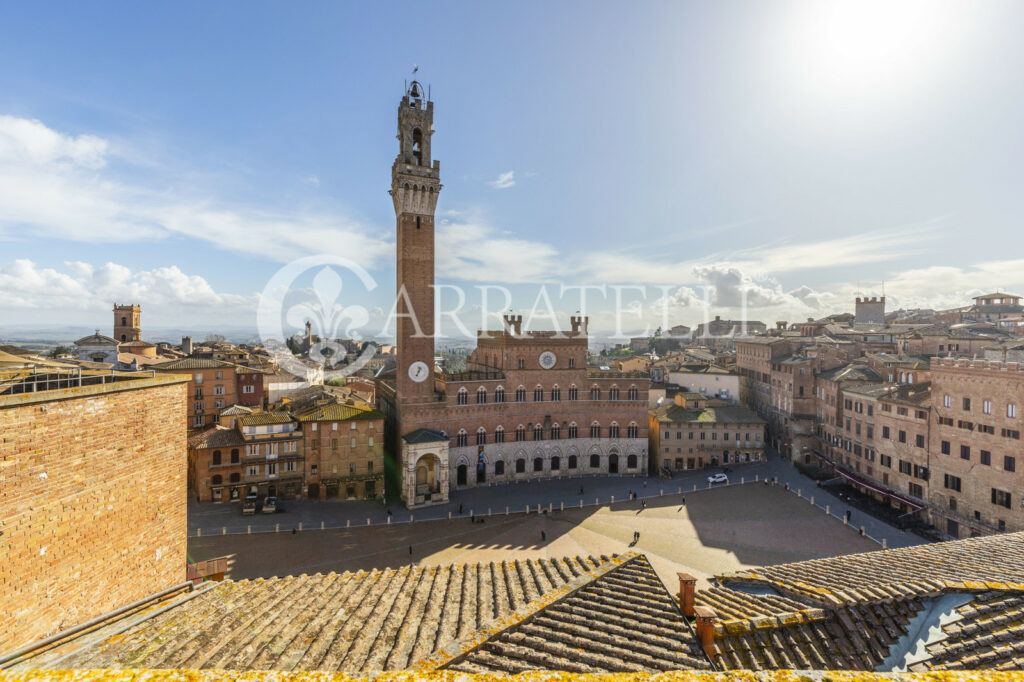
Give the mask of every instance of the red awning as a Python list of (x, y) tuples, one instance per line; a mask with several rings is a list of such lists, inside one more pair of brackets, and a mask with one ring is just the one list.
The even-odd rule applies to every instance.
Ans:
[(868, 489), (878, 493), (886, 497), (907, 505), (915, 511), (922, 509), (926, 506), (920, 502), (892, 490), (882, 487), (840, 467), (836, 466), (834, 471), (839, 475), (857, 485)]

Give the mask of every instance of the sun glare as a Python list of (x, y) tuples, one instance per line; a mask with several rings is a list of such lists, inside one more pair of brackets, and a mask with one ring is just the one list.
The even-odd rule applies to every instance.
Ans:
[(891, 114), (892, 108), (920, 96), (959, 68), (974, 33), (972, 5), (934, 0), (815, 0), (810, 2), (787, 3), (778, 17), (782, 30), (772, 32), (775, 71), (771, 80), (804, 106), (818, 104), (833, 108)]

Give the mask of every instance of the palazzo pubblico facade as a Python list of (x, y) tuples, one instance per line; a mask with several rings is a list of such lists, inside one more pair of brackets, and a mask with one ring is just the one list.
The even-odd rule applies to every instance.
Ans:
[(649, 379), (646, 373), (615, 372), (587, 367), (588, 318), (572, 316), (570, 331), (523, 331), (521, 316), (504, 315), (503, 330), (478, 332), (477, 347), (468, 358), (465, 372), (451, 373), (434, 369), (434, 214), (440, 187), (438, 161), (431, 162), (430, 145), (433, 128), (433, 103), (424, 98), (421, 85), (413, 81), (397, 110), (400, 150), (392, 169), (392, 195), (397, 219), (397, 368), (378, 377), (377, 404), (385, 414), (388, 440), (401, 468), (402, 496), (409, 508), (447, 502), (450, 489), (508, 483), (522, 479), (570, 477), (593, 474), (646, 475), (648, 468), (647, 414)]

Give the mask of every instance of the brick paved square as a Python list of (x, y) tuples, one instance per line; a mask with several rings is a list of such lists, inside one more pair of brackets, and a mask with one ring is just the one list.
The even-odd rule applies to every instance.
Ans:
[[(643, 510), (639, 501), (542, 514), (494, 515), (477, 524), (465, 518), (338, 530), (268, 533), (190, 538), (189, 551), (193, 561), (229, 555), (229, 577), (238, 578), (394, 567), (410, 563), (431, 565), (638, 551), (646, 554), (666, 585), (674, 589), (676, 571), (690, 571), (704, 580), (712, 574), (750, 567), (880, 549), (878, 545), (783, 487), (749, 484), (685, 494), (685, 506), (679, 495), (649, 500)], [(633, 532), (639, 531), (639, 539), (634, 545)]]

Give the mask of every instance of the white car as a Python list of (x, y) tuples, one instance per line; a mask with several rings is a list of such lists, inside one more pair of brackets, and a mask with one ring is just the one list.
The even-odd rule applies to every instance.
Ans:
[(708, 484), (728, 484), (729, 480), (727, 475), (723, 473), (719, 473), (711, 475), (707, 479)]

